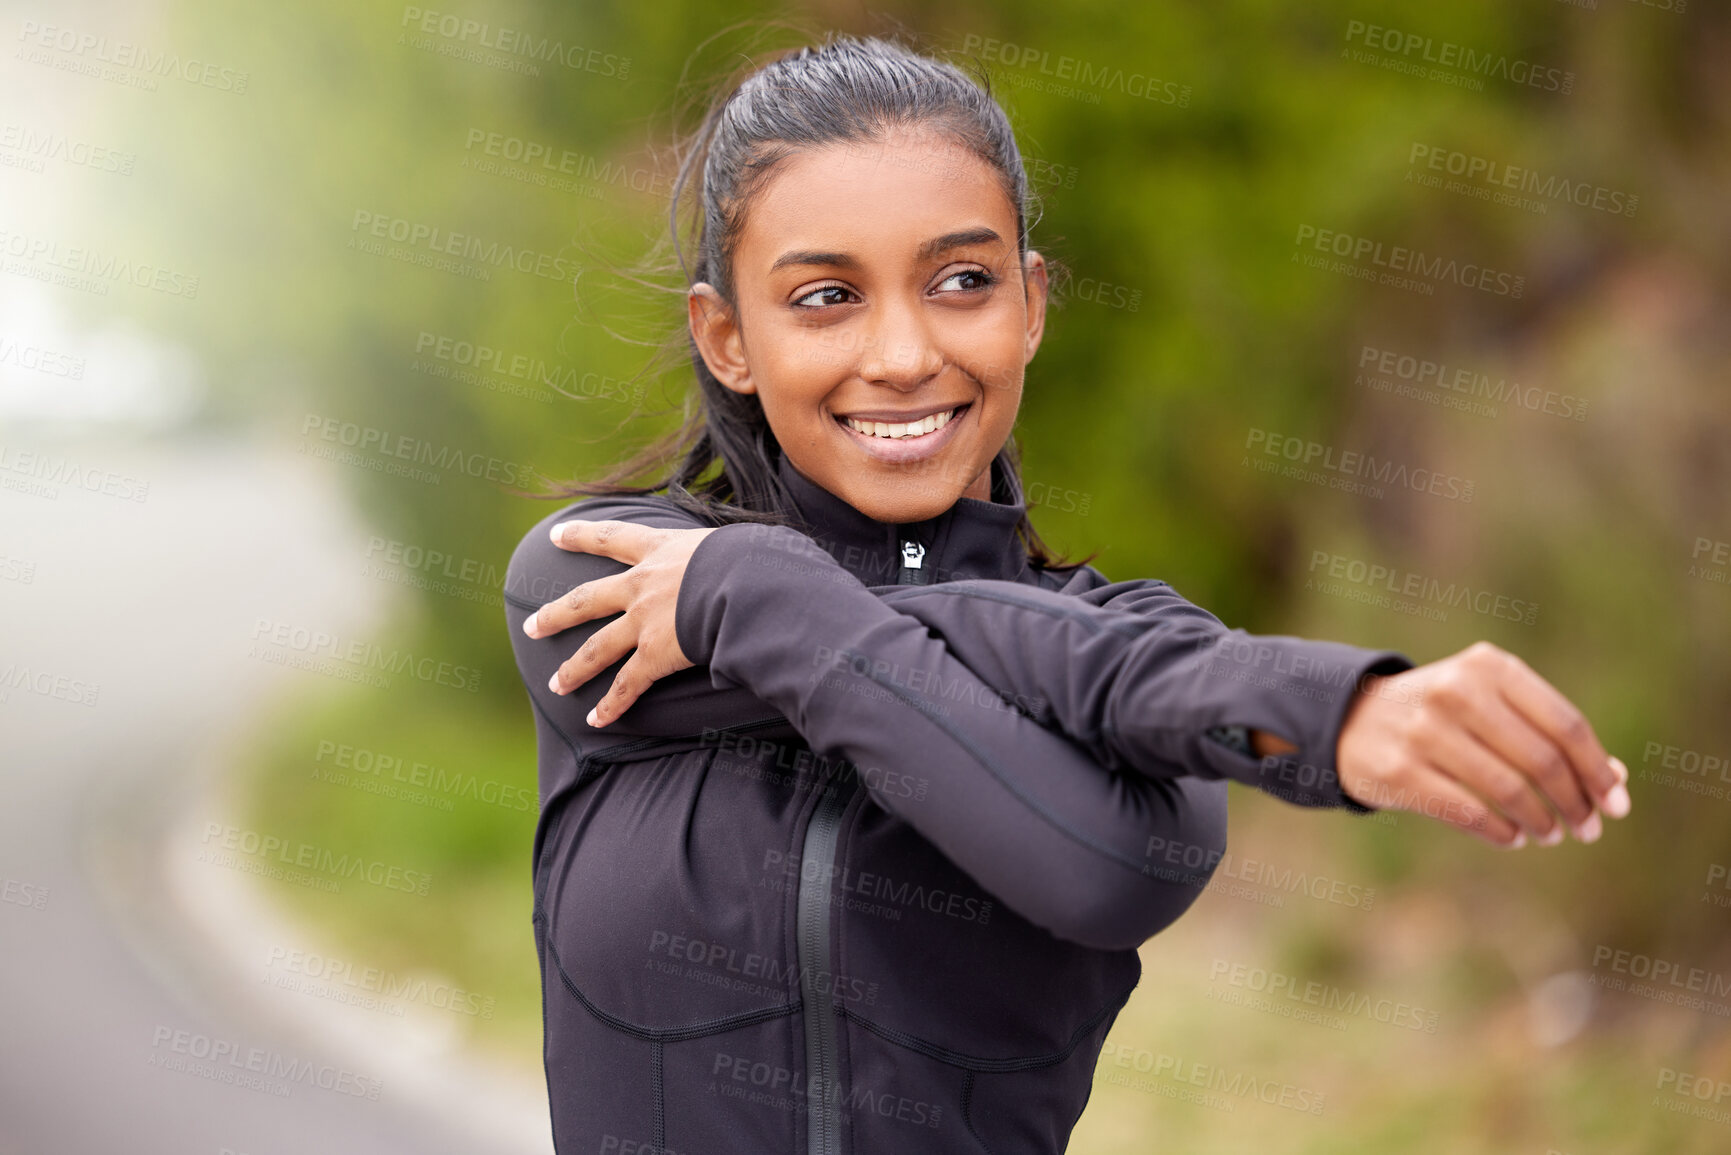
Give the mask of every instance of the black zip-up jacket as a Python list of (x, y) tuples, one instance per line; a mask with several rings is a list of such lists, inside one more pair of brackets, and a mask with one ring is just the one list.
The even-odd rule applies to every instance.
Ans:
[[(563, 1155), (872, 1155), (883, 1152), (1060, 1153), (1086, 1102), (1102, 1041), (1141, 975), (1136, 947), (1188, 909), (1224, 852), (1228, 777), (1302, 805), (1362, 807), (1342, 794), (1331, 767), (1341, 720), (1360, 676), (1411, 668), (1399, 653), (1231, 630), (1157, 580), (1109, 581), (1091, 565), (1056, 573), (1033, 568), (1013, 531), (1025, 506), (1012, 477), (994, 463), (992, 501), (963, 498), (937, 518), (899, 525), (873, 521), (779, 459), (776, 466), (809, 529), (730, 523), (704, 538), (690, 558), (676, 606), (677, 640), (696, 666), (660, 680), (609, 727), (596, 731), (583, 718), (611, 684), (618, 663), (563, 698), (548, 690), (550, 674), (610, 617), (537, 641), (520, 632), (528, 612), (626, 564), (553, 546), (548, 527), (568, 518), (625, 520), (678, 529), (701, 523), (663, 498), (594, 498), (560, 510), (525, 535), (506, 574), (507, 621), (537, 721), (541, 811), (533, 849), (534, 927), (543, 978), (546, 1065), (556, 1149)], [(1298, 745), (1295, 755), (1259, 760), (1242, 751), (1245, 728), (1265, 729)]]

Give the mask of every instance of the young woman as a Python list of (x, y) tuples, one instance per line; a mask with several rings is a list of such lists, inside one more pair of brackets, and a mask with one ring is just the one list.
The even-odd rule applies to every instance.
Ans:
[(995, 101), (957, 69), (881, 41), (837, 39), (761, 67), (711, 109), (680, 174), (698, 214), (687, 311), (701, 403), (652, 486), (598, 485), (525, 536), (507, 573), (508, 617), (539, 734), (541, 811), (534, 849), (534, 923), (544, 979), (545, 1061), (559, 1151), (705, 1153), (1060, 1152), (1083, 1109), (1102, 1042), (1141, 974), (1136, 949), (1191, 905), (1225, 848), (1227, 778), (1309, 806), (1414, 808), (1501, 846), (1599, 836), (1599, 813), (1627, 813), (1626, 775), (1575, 708), (1519, 660), (1485, 643), (1418, 669), (1398, 653), (1231, 630), (1157, 580), (1108, 581), (1095, 567), (1051, 558), (1029, 524), (1010, 432), (1046, 315), (1046, 264), (1026, 246), (1026, 178), (1010, 126)]

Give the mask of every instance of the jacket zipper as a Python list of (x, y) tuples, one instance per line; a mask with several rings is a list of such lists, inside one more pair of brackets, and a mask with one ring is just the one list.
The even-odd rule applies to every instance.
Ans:
[(930, 584), (923, 568), (923, 560), (926, 550), (924, 545), (916, 541), (909, 539), (901, 542), (901, 550), (902, 562), (898, 577), (898, 584)]
[(806, 1101), (808, 1125), (808, 1155), (841, 1155), (838, 1087), (839, 1053), (834, 996), (834, 964), (831, 935), (832, 907), (829, 894), (839, 842), (841, 819), (860, 782), (850, 765), (824, 781), (822, 794), (807, 825), (801, 855), (797, 909), (797, 959), (801, 984), (806, 1050)]

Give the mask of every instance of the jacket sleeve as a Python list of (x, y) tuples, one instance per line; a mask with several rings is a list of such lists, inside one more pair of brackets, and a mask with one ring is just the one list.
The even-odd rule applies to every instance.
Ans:
[(696, 666), (658, 681), (611, 725), (595, 731), (583, 719), (617, 672), (610, 667), (568, 696), (554, 695), (545, 684), (553, 669), (609, 617), (537, 641), (520, 634), (526, 613), (586, 580), (623, 570), (622, 562), (560, 550), (545, 537), (550, 524), (576, 515), (689, 528), (696, 521), (668, 504), (595, 499), (550, 517), (524, 537), (507, 576), (507, 615), (524, 680), (542, 721), (577, 752), (621, 740), (682, 736), (756, 717), (783, 716), (818, 754), (925, 779), (921, 791), (881, 790), (879, 784), (906, 779), (867, 772), (860, 776), (877, 804), (905, 821), (1003, 903), (1059, 937), (1101, 949), (1133, 948), (1174, 921), (1195, 901), (1225, 851), (1226, 795), (1223, 782), (1114, 773), (1065, 735), (1011, 707), (998, 690), (968, 670), (924, 624), (892, 608), (802, 533), (789, 527), (733, 523), (703, 538), (688, 563), (676, 610), (678, 641)]
[[(1413, 663), (1399, 652), (1284, 636), (1255, 636), (1228, 627), (1160, 581), (1142, 580), (1111, 583), (1087, 566), (1062, 591), (979, 579), (885, 590), (884, 602), (930, 628), (978, 676), (1013, 693), (1036, 720), (1059, 728), (1106, 766), (1159, 776), (1194, 774), (1213, 779), (1231, 778), (1302, 806), (1339, 806), (1359, 813), (1373, 810), (1341, 791), (1334, 758), (1344, 715), (1363, 677), (1409, 670)], [(1220, 739), (1231, 730), (1259, 729), (1287, 739), (1299, 749), (1284, 756), (1257, 757)]]
[[(742, 686), (780, 711), (817, 753), (869, 767), (895, 768), (927, 779), (923, 797), (879, 790), (864, 776), (878, 806), (900, 817), (1014, 911), (1057, 936), (1101, 949), (1133, 948), (1172, 922), (1194, 901), (1225, 849), (1226, 811), (1223, 783), (1111, 772), (1069, 738), (1008, 705), (996, 689), (967, 669), (923, 623), (892, 608), (804, 535), (788, 527), (739, 524), (720, 527), (701, 542), (688, 562), (675, 616), (678, 639), (687, 656), (707, 669), (716, 688)], [(1201, 869), (1177, 873), (1162, 866), (1175, 842), (1193, 850)]]

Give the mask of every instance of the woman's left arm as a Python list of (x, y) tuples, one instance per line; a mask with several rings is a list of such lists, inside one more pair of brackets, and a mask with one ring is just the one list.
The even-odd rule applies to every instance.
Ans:
[[(1565, 823), (1584, 841), (1594, 841), (1601, 831), (1599, 812), (1620, 818), (1629, 812), (1626, 767), (1606, 753), (1580, 710), (1518, 658), (1486, 642), (1418, 668), (1402, 654), (1286, 636), (1256, 636), (1233, 630), (1159, 581), (1119, 582), (1063, 593), (1001, 581), (969, 580), (885, 592), (885, 601), (927, 625), (984, 679), (1035, 698), (1035, 715), (1060, 727), (1110, 765), (1129, 765), (1148, 773), (1190, 773), (1234, 778), (1298, 804), (1408, 809), (1445, 821), (1498, 846), (1520, 846), (1529, 835), (1545, 846), (1562, 841)], [(1258, 757), (1215, 740), (1224, 727), (1279, 746)]]

